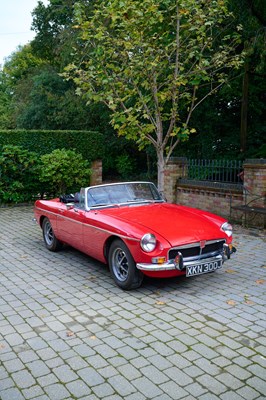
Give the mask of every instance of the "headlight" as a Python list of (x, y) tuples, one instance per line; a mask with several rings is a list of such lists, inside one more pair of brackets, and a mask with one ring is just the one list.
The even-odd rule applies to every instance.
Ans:
[(221, 228), (230, 238), (232, 235), (232, 225), (227, 222), (223, 224)]
[(146, 233), (142, 238), (140, 242), (141, 248), (146, 252), (151, 252), (155, 249), (156, 245), (156, 239), (155, 235), (154, 235), (150, 233)]

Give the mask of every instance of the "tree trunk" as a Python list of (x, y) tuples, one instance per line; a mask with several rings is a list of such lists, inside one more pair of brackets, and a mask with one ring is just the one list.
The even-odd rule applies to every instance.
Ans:
[(242, 93), (241, 115), (241, 119), (240, 138), (240, 149), (241, 153), (246, 151), (247, 139), (247, 129), (248, 109), (248, 84), (249, 86), (248, 77), (248, 64), (246, 61), (245, 66), (245, 68), (243, 80)]
[(158, 172), (157, 180), (158, 184), (157, 182), (159, 192), (164, 193), (164, 174), (165, 162), (164, 157), (163, 150), (157, 149), (157, 174)]

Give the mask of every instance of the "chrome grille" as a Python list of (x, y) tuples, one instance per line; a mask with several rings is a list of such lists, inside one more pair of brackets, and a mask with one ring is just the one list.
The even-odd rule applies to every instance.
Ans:
[(211, 241), (207, 241), (206, 240), (205, 245), (202, 249), (200, 243), (200, 242), (173, 248), (169, 251), (168, 258), (169, 260), (174, 259), (179, 254), (177, 253), (181, 253), (184, 259), (197, 258), (208, 258), (206, 257), (217, 255), (222, 253), (223, 251), (223, 246), (225, 242), (225, 240), (213, 240)]

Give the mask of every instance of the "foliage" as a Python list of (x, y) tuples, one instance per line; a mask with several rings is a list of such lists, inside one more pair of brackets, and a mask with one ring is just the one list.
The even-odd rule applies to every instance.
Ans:
[[(210, 97), (197, 109), (192, 117), (191, 122), (196, 129), (197, 133), (192, 135), (189, 143), (185, 143), (178, 147), (181, 153), (193, 158), (223, 158), (238, 159), (266, 157), (264, 144), (266, 135), (265, 120), (266, 87), (265, 72), (265, 35), (266, 13), (266, 2), (259, 0), (230, 0), (229, 5), (235, 16), (238, 23), (246, 27), (242, 32), (242, 42), (246, 49), (245, 56), (245, 63), (238, 72), (232, 75), (232, 79), (218, 91), (215, 96)], [(243, 138), (243, 128), (246, 123), (246, 137)], [(243, 82), (248, 81), (245, 94)], [(246, 105), (246, 114), (244, 119), (243, 105)]]
[(31, 129), (51, 129), (55, 130), (60, 129), (82, 129), (86, 123), (88, 116), (88, 112), (80, 100), (75, 94), (73, 86), (69, 83), (64, 81), (55, 70), (50, 67), (40, 70), (37, 74), (28, 76), (28, 78), (22, 81), (16, 88), (16, 94), (14, 100), (14, 112), (16, 120), (16, 125), (18, 128)]
[(136, 166), (133, 158), (128, 154), (122, 154), (118, 156), (117, 157), (115, 161), (116, 165), (116, 166), (118, 173), (122, 176), (120, 177), (125, 178), (132, 177), (133, 176), (136, 169)]
[(40, 191), (40, 187), (38, 179), (39, 167), (38, 155), (35, 153), (18, 146), (7, 145), (3, 147), (0, 157), (0, 202), (9, 203), (14, 203), (32, 200), (32, 196)]
[(6, 60), (3, 69), (3, 73), (5, 74), (7, 83), (11, 90), (13, 90), (19, 82), (27, 77), (28, 75), (37, 70), (46, 64), (44, 60), (36, 56), (32, 52), (32, 48), (30, 44), (23, 46), (18, 46), (17, 50), (12, 53)]
[(50, 194), (57, 195), (69, 192), (79, 191), (80, 187), (89, 185), (91, 171), (90, 171), (88, 162), (82, 158), (82, 155), (75, 152), (75, 151), (63, 149), (55, 149), (52, 153), (41, 156), (41, 166), (39, 179), (43, 184), (43, 191)]
[[(179, 142), (171, 155), (205, 158), (209, 157), (220, 158), (237, 158), (265, 157), (265, 39), (266, 3), (262, 0), (251, 0), (205, 1), (179, 0), (180, 10), (180, 39), (179, 76), (170, 94), (172, 79), (167, 82), (174, 64), (177, 46), (174, 36), (174, 18), (177, 14), (172, 11), (177, 1), (164, 0), (156, 1), (117, 1), (80, 0), (82, 12), (72, 0), (48, 0), (45, 5), (40, 1), (34, 10), (32, 27), (36, 34), (32, 42), (20, 47), (7, 58), (0, 74), (0, 129), (47, 129), (42, 132), (31, 135), (28, 131), (0, 134), (0, 144), (19, 144), (29, 150), (35, 150), (40, 154), (53, 151), (59, 142), (58, 148), (75, 148), (86, 159), (102, 158), (104, 178), (117, 179), (118, 170), (123, 173), (123, 160), (128, 156), (138, 175), (142, 172), (152, 173), (156, 168), (156, 150), (154, 142), (139, 153), (138, 145), (145, 145), (145, 137), (137, 127), (136, 136), (133, 131), (135, 120), (129, 121), (125, 112), (119, 121), (113, 121), (115, 125), (123, 125), (125, 118), (124, 137), (118, 137), (117, 132), (110, 124), (112, 109), (108, 108), (110, 102), (108, 80), (116, 78), (108, 70), (107, 82), (103, 79), (96, 89), (101, 90), (106, 103), (91, 103), (91, 99), (85, 96), (85, 100), (75, 94), (75, 85), (71, 82), (64, 82), (59, 75), (72, 60), (86, 72), (86, 64), (94, 75), (101, 74), (103, 68), (110, 65), (125, 72), (121, 85), (121, 99), (125, 102), (126, 110), (132, 108), (140, 122), (150, 130), (153, 125), (142, 110), (142, 104), (151, 104), (153, 93), (147, 74), (157, 73), (159, 110), (163, 115), (161, 127), (165, 139), (171, 113), (171, 93), (179, 93), (176, 129), (180, 128), (178, 133), (174, 132), (165, 148), (165, 157), (170, 155), (171, 148), (179, 134)], [(237, 32), (243, 38), (235, 50), (239, 54), (245, 45), (245, 64), (235, 71), (231, 67), (229, 80), (209, 97), (210, 87), (207, 79), (211, 76), (213, 88), (216, 82), (209, 65), (199, 75), (203, 81), (196, 88), (196, 101), (204, 100), (192, 112), (186, 136), (184, 125), (187, 115), (185, 89), (191, 89), (187, 96), (193, 95), (193, 76), (188, 76), (188, 86), (182, 84), (186, 71), (181, 68), (208, 62), (214, 53), (219, 53), (222, 36), (235, 39), (236, 29), (241, 23), (245, 29)], [(100, 4), (101, 9), (97, 18), (105, 23), (103, 31), (100, 25), (98, 34), (90, 40), (81, 38), (84, 27), (84, 35), (90, 34), (85, 25), (95, 18), (94, 12)], [(240, 126), (243, 119), (241, 108), (245, 101), (248, 106), (246, 119), (247, 129), (246, 150), (240, 153)], [(235, 18), (225, 11), (221, 19), (215, 22), (216, 3), (222, 8), (227, 3)], [(107, 53), (106, 63), (98, 67), (99, 59), (109, 44), (117, 46), (109, 49), (112, 54)], [(248, 75), (248, 93), (244, 99), (242, 85), (245, 75)], [(134, 93), (140, 87), (145, 101), (137, 108), (138, 93)], [(128, 83), (135, 84), (132, 97), (128, 97)], [(53, 129), (82, 131), (69, 134), (65, 132), (57, 132)], [(110, 17), (101, 20), (102, 14), (111, 11)], [(101, 44), (105, 39), (101, 37), (101, 32), (108, 34), (106, 43)], [(102, 135), (87, 133), (83, 131), (99, 131)], [(87, 90), (85, 84), (82, 90), (78, 89), (82, 94)], [(207, 58), (203, 58), (204, 42)], [(77, 23), (75, 12), (82, 23)], [(131, 134), (134, 139), (126, 140)], [(121, 47), (118, 41), (122, 35)], [(213, 46), (208, 48), (211, 39)], [(121, 79), (121, 75), (117, 75), (117, 80)], [(138, 36), (142, 40), (137, 43)]]
[(82, 154), (83, 158), (90, 162), (94, 160), (104, 158), (105, 150), (103, 134), (102, 136), (99, 132), (87, 131), (70, 131), (36, 130), (0, 130), (0, 148), (5, 145), (14, 145), (16, 144), (30, 151), (35, 151), (38, 155), (42, 155), (51, 152), (56, 149), (61, 148), (71, 149), (75, 148), (78, 153)]
[[(72, 0), (50, 0), (46, 6), (40, 1), (32, 14), (33, 16), (32, 29), (37, 33), (32, 43), (33, 50), (36, 55), (47, 61), (52, 65), (60, 69), (64, 66), (68, 64), (73, 52), (73, 48), (77, 45), (78, 40), (77, 35), (77, 30), (74, 25), (74, 9)], [(90, 10), (92, 1), (88, 0), (80, 0), (87, 10)]]
[(28, 201), (32, 201), (38, 197), (61, 194), (74, 191), (79, 191), (81, 186), (88, 186), (91, 172), (88, 161), (83, 159), (82, 155), (72, 150), (60, 149), (56, 149), (51, 153), (45, 154), (40, 157), (37, 153), (27, 150), (20, 146), (7, 145), (3, 147), (0, 157), (0, 203), (15, 203)]
[[(94, 1), (94, 11), (89, 19), (86, 14), (86, 9), (80, 4), (76, 6), (76, 17), (86, 52), (78, 63), (69, 65), (65, 76), (72, 77), (78, 87), (78, 92), (88, 101), (104, 102), (112, 111), (112, 124), (119, 134), (138, 142), (140, 149), (151, 143), (156, 149), (158, 164), (158, 187), (163, 189), (163, 167), (179, 142), (187, 139), (194, 130), (189, 124), (192, 113), (206, 97), (217, 90), (228, 79), (228, 71), (240, 67), (242, 60), (235, 50), (240, 43), (239, 26), (235, 26), (235, 31), (229, 29), (229, 24), (233, 25), (232, 15), (228, 12), (225, 1), (212, 0), (195, 2), (191, 0), (174, 1), (170, 0), (157, 1), (153, 0), (124, 0), (112, 0), (103, 6), (102, 0)], [(205, 96), (200, 98), (198, 89), (202, 86), (208, 88)]]
[(6, 81), (6, 77), (4, 73), (0, 69), (0, 129), (7, 129), (11, 127), (11, 118), (10, 109), (11, 95)]

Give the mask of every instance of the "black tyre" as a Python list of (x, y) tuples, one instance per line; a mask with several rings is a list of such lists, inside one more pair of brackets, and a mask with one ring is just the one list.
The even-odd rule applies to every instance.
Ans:
[(44, 241), (47, 249), (51, 251), (55, 252), (61, 249), (62, 247), (62, 242), (59, 241), (54, 234), (51, 224), (49, 219), (45, 217), (42, 224), (42, 228)]
[(108, 259), (110, 271), (113, 277), (116, 284), (122, 289), (127, 290), (138, 288), (141, 284), (143, 280), (143, 276), (142, 272), (137, 269), (135, 262), (129, 250), (122, 240), (115, 240), (111, 245), (109, 250)]

